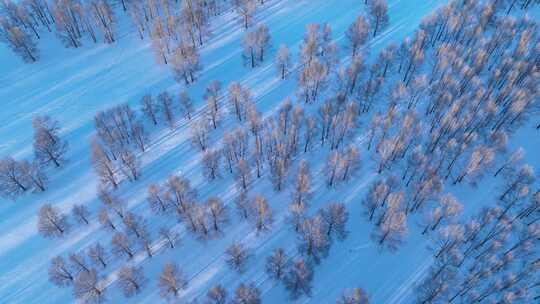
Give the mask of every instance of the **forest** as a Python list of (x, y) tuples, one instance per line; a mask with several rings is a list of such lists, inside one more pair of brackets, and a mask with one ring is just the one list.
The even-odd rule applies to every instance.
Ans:
[(540, 303), (540, 185), (536, 175), (540, 160), (540, 37), (538, 0), (328, 1), (244, 0), (0, 0), (0, 72), (0, 98), (6, 102), (0, 117), (6, 125), (0, 128), (0, 208), (0, 295), (8, 303), (205, 303), (212, 304), (313, 303), (359, 304), (376, 303)]

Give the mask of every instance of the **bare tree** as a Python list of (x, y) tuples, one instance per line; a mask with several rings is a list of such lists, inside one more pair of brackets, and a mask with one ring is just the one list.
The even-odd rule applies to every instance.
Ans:
[[(48, 178), (44, 170), (44, 168), (40, 163), (36, 161), (31, 162), (24, 160), (20, 162), (20, 170), (22, 174), (24, 180), (29, 184), (33, 186), (36, 191), (45, 191), (48, 183)], [(2, 183), (0, 180), (0, 185)], [(2, 192), (0, 189), (0, 193)]]
[(174, 51), (174, 56), (172, 62), (173, 70), (175, 78), (178, 82), (184, 81), (186, 85), (188, 85), (195, 82), (196, 78), (196, 73), (202, 69), (200, 62), (200, 58), (198, 50), (196, 47), (183, 43), (181, 43)]
[(109, 256), (106, 251), (104, 247), (98, 242), (93, 245), (90, 246), (87, 252), (88, 255), (90, 259), (93, 263), (94, 265), (99, 266), (103, 268), (106, 268), (108, 264)]
[(160, 290), (160, 296), (167, 300), (172, 300), (176, 299), (180, 290), (186, 288), (187, 284), (185, 277), (178, 266), (173, 263), (167, 263), (164, 267), (162, 272), (159, 277), (158, 286)]
[(218, 284), (208, 290), (206, 298), (207, 298), (207, 304), (226, 304), (228, 295), (226, 290), (222, 285)]
[(159, 108), (159, 112), (161, 112), (163, 116), (163, 118), (167, 123), (171, 129), (173, 129), (175, 125), (175, 118), (173, 104), (173, 100), (169, 93), (165, 91), (160, 93), (157, 97), (157, 103)]
[(463, 205), (451, 194), (447, 194), (442, 196), (438, 201), (438, 205), (430, 209), (425, 216), (425, 227), (422, 233), (423, 234), (427, 233), (429, 230), (434, 231), (442, 223), (447, 222), (451, 222), (453, 218), (457, 218), (461, 213), (463, 209)]
[(261, 304), (260, 294), (260, 290), (253, 284), (248, 285), (241, 283), (235, 291), (235, 295), (232, 301), (233, 304)]
[(313, 269), (311, 265), (307, 262), (302, 259), (300, 259), (292, 263), (292, 264), (285, 275), (284, 279), (284, 283), (287, 289), (290, 293), (291, 299), (297, 299), (304, 294), (309, 297), (311, 294), (313, 275)]
[(368, 3), (369, 15), (373, 29), (373, 36), (376, 36), (378, 32), (388, 26), (389, 21), (388, 12), (388, 7), (385, 0), (373, 0)]
[(170, 248), (174, 248), (180, 241), (180, 235), (176, 232), (171, 229), (165, 228), (161, 228), (159, 232), (160, 236), (164, 239), (165, 239)]
[(347, 37), (352, 54), (352, 58), (353, 57), (357, 56), (359, 48), (361, 48), (366, 42), (368, 38), (370, 29), (368, 22), (365, 17), (361, 15), (362, 16), (358, 16), (354, 23), (350, 25), (345, 33), (346, 37)]
[(11, 48), (13, 52), (20, 56), (24, 62), (32, 63), (37, 61), (39, 58), (39, 53), (36, 42), (33, 36), (26, 32), (23, 26), (17, 25), (14, 24), (5, 18), (0, 18), (0, 41), (4, 42)]
[(155, 101), (152, 97), (151, 95), (147, 94), (142, 97), (141, 102), (141, 109), (145, 115), (149, 118), (154, 125), (158, 125), (158, 120), (157, 116), (159, 109)]
[(273, 215), (269, 205), (268, 204), (266, 198), (260, 195), (256, 195), (253, 200), (252, 207), (251, 211), (253, 215), (253, 219), (255, 223), (255, 226), (258, 232), (269, 229), (273, 222)]
[(75, 278), (75, 270), (69, 265), (65, 261), (63, 257), (57, 256), (51, 260), (51, 263), (49, 267), (48, 272), (49, 281), (58, 286), (63, 287), (68, 286), (72, 284)]
[(324, 220), (319, 214), (317, 216), (304, 220), (301, 227), (299, 236), (300, 242), (299, 248), (300, 252), (305, 254), (309, 257), (313, 259), (315, 263), (319, 263), (322, 257), (324, 257), (327, 255), (330, 245), (330, 240), (329, 240)]
[(396, 251), (403, 242), (408, 230), (406, 221), (407, 217), (403, 207), (404, 193), (402, 192), (390, 194), (383, 211), (377, 224), (376, 230), (372, 234), (373, 239), (381, 246), (385, 246), (392, 251)]
[(285, 79), (291, 67), (292, 63), (291, 64), (290, 52), (287, 46), (285, 45), (281, 45), (278, 50), (276, 56), (275, 63), (281, 79)]
[(98, 220), (103, 227), (110, 230), (114, 231), (116, 230), (116, 226), (110, 217), (108, 212), (106, 208), (104, 208), (100, 210), (98, 214)]
[(267, 258), (265, 266), (266, 272), (271, 279), (275, 281), (280, 281), (284, 276), (289, 266), (289, 258), (286, 254), (282, 248), (276, 248), (271, 255)]
[(102, 187), (99, 187), (98, 192), (98, 196), (103, 205), (112, 211), (121, 219), (123, 219), (125, 215), (126, 211), (125, 210), (125, 201), (122, 200), (118, 197), (114, 195), (108, 190)]
[(94, 139), (91, 144), (92, 148), (92, 162), (95, 169), (100, 179), (101, 185), (112, 185), (115, 190), (118, 186), (118, 183), (115, 171), (115, 165), (109, 157), (101, 145)]
[(180, 109), (183, 114), (187, 119), (191, 120), (192, 114), (194, 110), (192, 101), (187, 92), (185, 90), (180, 93), (179, 98), (179, 105)]
[(207, 149), (203, 154), (202, 160), (203, 170), (203, 174), (210, 182), (220, 176), (220, 171), (221, 155), (222, 155), (221, 151), (217, 150)]
[(312, 179), (309, 167), (307, 161), (301, 160), (299, 165), (294, 184), (294, 190), (292, 193), (293, 199), (293, 203), (300, 205), (303, 205), (307, 206), (312, 195), (311, 184), (311, 179)]
[(5, 158), (0, 160), (0, 194), (4, 197), (13, 199), (30, 189), (31, 185), (28, 184), (28, 180), (26, 175), (21, 164), (10, 157)]
[(293, 202), (289, 205), (287, 217), (287, 222), (291, 224), (296, 232), (299, 232), (305, 219), (306, 219), (306, 205), (304, 204), (298, 204)]
[(64, 157), (67, 151), (67, 143), (61, 140), (59, 136), (59, 132), (60, 128), (57, 121), (53, 120), (47, 116), (35, 116), (32, 121), (32, 125), (34, 130), (34, 140), (33, 145), (36, 158), (38, 160), (43, 164), (48, 164), (52, 162), (58, 168), (64, 161)]
[(97, 273), (95, 269), (92, 269), (88, 272), (82, 272), (78, 274), (74, 281), (74, 291), (73, 291), (75, 298), (80, 299), (85, 303), (101, 303), (105, 301), (105, 288), (99, 279)]
[(216, 232), (221, 230), (220, 227), (228, 222), (228, 211), (226, 206), (218, 197), (212, 197), (207, 200), (206, 204), (206, 208), (207, 208), (211, 216), (212, 222), (213, 227)]
[(255, 13), (257, 6), (256, 1), (254, 0), (234, 0), (234, 4), (237, 12), (242, 19), (243, 28), (248, 29), (249, 26), (251, 26), (253, 17)]
[(59, 210), (55, 207), (50, 204), (45, 204), (39, 209), (38, 220), (38, 230), (43, 236), (47, 238), (61, 237), (69, 232), (70, 226), (66, 215)]
[(90, 272), (90, 267), (87, 262), (85, 254), (81, 252), (78, 253), (76, 252), (69, 255), (69, 261), (74, 269), (75, 269), (77, 273), (84, 272)]
[(112, 253), (116, 255), (117, 256), (125, 256), (129, 259), (130, 259), (134, 256), (135, 252), (133, 242), (126, 234), (122, 233), (116, 233), (113, 237), (111, 241), (111, 247)]
[(89, 220), (90, 212), (86, 206), (84, 205), (77, 204), (72, 207), (72, 213), (78, 223), (89, 225)]
[(124, 214), (122, 221), (126, 229), (128, 234), (134, 235), (137, 238), (141, 239), (145, 237), (146, 233), (146, 221), (143, 217), (132, 212), (129, 211)]
[(245, 246), (237, 242), (232, 243), (226, 250), (225, 255), (226, 253), (226, 261), (230, 268), (238, 272), (243, 272), (249, 257), (251, 256), (248, 250)]
[(153, 212), (157, 214), (164, 214), (170, 209), (169, 200), (169, 194), (164, 187), (155, 184), (151, 184), (148, 189), (147, 193), (147, 199)]
[(120, 170), (129, 181), (137, 181), (141, 174), (141, 164), (139, 158), (132, 152), (126, 149), (120, 153), (120, 159), (121, 163)]
[(248, 200), (246, 192), (242, 191), (240, 191), (240, 193), (236, 199), (235, 200), (235, 205), (238, 213), (240, 217), (247, 220), (249, 218), (250, 212), (250, 201)]
[(115, 42), (115, 34), (114, 23), (115, 25), (114, 15), (113, 11), (108, 2), (103, 0), (93, 0), (89, 2), (90, 10), (97, 26), (101, 29), (104, 41), (104, 42), (109, 44)]
[(243, 52), (242, 56), (244, 60), (244, 65), (248, 65), (245, 63), (249, 62), (249, 66), (252, 68), (256, 67), (258, 62), (258, 58), (257, 53), (258, 49), (257, 44), (257, 31), (250, 31), (246, 33), (242, 41)]
[(123, 266), (118, 272), (118, 283), (125, 297), (130, 297), (138, 293), (142, 290), (146, 284), (147, 279), (144, 275), (142, 267), (130, 266)]
[(236, 165), (235, 171), (234, 171), (237, 182), (242, 190), (242, 191), (246, 191), (248, 188), (251, 182), (252, 177), (251, 176), (251, 169), (248, 162), (243, 158), (239, 159)]
[(367, 294), (363, 289), (359, 288), (354, 288), (350, 290), (345, 290), (341, 296), (336, 302), (336, 304), (367, 304), (369, 303)]
[(339, 240), (343, 240), (347, 235), (346, 225), (348, 218), (348, 211), (343, 203), (331, 203), (320, 210), (321, 217), (325, 221), (326, 225), (326, 232), (329, 237), (335, 235)]
[(200, 118), (193, 123), (191, 127), (191, 140), (193, 144), (194, 145), (202, 151), (205, 151), (208, 147), (208, 138), (209, 128), (207, 122), (203, 119)]
[(264, 55), (266, 50), (271, 47), (271, 40), (268, 28), (265, 24), (261, 23), (259, 23), (255, 31), (256, 31), (256, 40), (257, 52), (258, 60), (261, 62), (265, 61), (264, 60)]

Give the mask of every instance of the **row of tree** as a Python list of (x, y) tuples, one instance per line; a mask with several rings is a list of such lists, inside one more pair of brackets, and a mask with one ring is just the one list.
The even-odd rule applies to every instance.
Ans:
[(34, 158), (30, 161), (26, 160), (18, 161), (9, 156), (0, 160), (0, 196), (8, 198), (15, 199), (27, 191), (45, 191), (48, 185), (48, 178), (45, 170), (47, 166), (61, 167), (65, 162), (65, 155), (68, 149), (67, 142), (60, 138), (60, 129), (58, 121), (54, 120), (48, 116), (34, 116), (32, 123), (34, 134), (33, 144)]

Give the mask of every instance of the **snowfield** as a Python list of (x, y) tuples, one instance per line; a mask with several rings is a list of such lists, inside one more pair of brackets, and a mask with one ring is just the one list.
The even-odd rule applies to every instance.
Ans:
[[(165, 90), (176, 96), (185, 88), (194, 102), (195, 110), (194, 118), (204, 115), (205, 103), (202, 96), (210, 80), (220, 80), (225, 93), (229, 82), (236, 81), (251, 89), (259, 112), (264, 116), (272, 115), (287, 96), (296, 101), (298, 53), (307, 24), (328, 22), (332, 28), (334, 39), (341, 48), (341, 62), (347, 62), (349, 54), (344, 48), (346, 28), (366, 9), (361, 0), (268, 0), (257, 12), (254, 22), (264, 22), (269, 28), (273, 47), (262, 64), (254, 69), (243, 66), (241, 43), (244, 34), (234, 11), (227, 11), (211, 21), (211, 37), (200, 50), (202, 69), (196, 82), (189, 86), (175, 82), (169, 66), (157, 65), (148, 39), (140, 40), (128, 19), (118, 13), (118, 41), (110, 45), (86, 41), (81, 49), (66, 49), (50, 34), (45, 34), (39, 43), (42, 58), (35, 64), (25, 64), (4, 45), (0, 46), (0, 157), (28, 158), (32, 156), (32, 115), (49, 115), (60, 122), (62, 138), (69, 143), (66, 165), (59, 169), (48, 168), (50, 186), (44, 193), (26, 193), (15, 201), (0, 198), (0, 303), (61, 303), (76, 302), (71, 288), (60, 288), (49, 282), (47, 271), (52, 258), (82, 250), (98, 241), (108, 249), (112, 234), (101, 227), (96, 215), (102, 204), (97, 197), (98, 179), (92, 167), (90, 155), (90, 139), (95, 133), (93, 117), (97, 112), (125, 102), (137, 109), (144, 94), (156, 95)], [(234, 200), (238, 194), (232, 177), (227, 173), (210, 184), (202, 175), (200, 153), (195, 153), (190, 138), (192, 121), (181, 118), (171, 130), (163, 124), (151, 130), (148, 150), (141, 155), (142, 177), (134, 183), (123, 181), (115, 193), (127, 202), (129, 210), (146, 218), (153, 241), (154, 256), (150, 258), (141, 249), (127, 264), (142, 266), (148, 280), (142, 292), (126, 300), (117, 286), (118, 268), (126, 264), (125, 259), (115, 258), (103, 273), (102, 283), (107, 286), (106, 297), (109, 303), (157, 303), (161, 301), (156, 281), (166, 262), (175, 261), (188, 279), (188, 287), (180, 292), (180, 304), (196, 299), (204, 303), (207, 290), (218, 283), (224, 286), (231, 295), (240, 283), (254, 283), (261, 291), (262, 303), (285, 303), (291, 301), (285, 287), (270, 280), (264, 271), (266, 258), (276, 247), (282, 247), (290, 257), (300, 256), (297, 249), (297, 236), (286, 221), (287, 207), (290, 200), (290, 189), (276, 193), (267, 175), (253, 181), (249, 193), (265, 195), (275, 215), (271, 230), (258, 233), (250, 222), (240, 220), (234, 209)], [(431, 255), (427, 248), (430, 239), (422, 234), (416, 218), (410, 218), (407, 241), (394, 253), (382, 250), (370, 238), (373, 227), (364, 217), (361, 202), (377, 175), (374, 163), (365, 149), (368, 120), (360, 116), (361, 125), (354, 140), (361, 148), (362, 167), (350, 182), (333, 188), (326, 187), (323, 171), (328, 149), (315, 149), (304, 157), (311, 167), (314, 193), (308, 214), (315, 214), (318, 209), (330, 202), (345, 203), (349, 212), (348, 237), (342, 242), (334, 241), (327, 258), (315, 266), (312, 297), (301, 297), (294, 303), (334, 303), (344, 289), (361, 287), (368, 292), (372, 304), (414, 303), (414, 289), (431, 264)], [(201, 241), (187, 231), (186, 226), (171, 217), (159, 216), (152, 213), (146, 200), (148, 185), (163, 182), (172, 174), (182, 174), (196, 188), (201, 202), (213, 196), (219, 197), (229, 206), (231, 218), (220, 236)], [(448, 2), (444, 0), (388, 0), (390, 25), (367, 43), (370, 58), (375, 58), (380, 50), (391, 43), (399, 43), (417, 29), (422, 19)], [(72, 227), (72, 231), (64, 238), (46, 239), (39, 235), (37, 228), (38, 211), (43, 203), (49, 203), (68, 214), (75, 204), (85, 204), (92, 212), (90, 225)], [(490, 199), (496, 182), (491, 176), (482, 181), (487, 187), (464, 186), (453, 192), (465, 205), (465, 214), (472, 214)], [(510, 146), (525, 148), (527, 163), (540, 169), (540, 142), (537, 130), (527, 125), (511, 139)], [(224, 251), (234, 240), (246, 245), (252, 254), (245, 272), (238, 274), (226, 265)], [(279, 79), (273, 59), (281, 43), (290, 47), (295, 70), (284, 80)], [(209, 135), (213, 146), (220, 144), (224, 130), (232, 130), (238, 124), (231, 115), (224, 115), (220, 128)], [(173, 249), (157, 236), (160, 227), (170, 227), (180, 234), (180, 244)], [(294, 165), (288, 172), (297, 172)], [(538, 15), (538, 5), (533, 12)]]

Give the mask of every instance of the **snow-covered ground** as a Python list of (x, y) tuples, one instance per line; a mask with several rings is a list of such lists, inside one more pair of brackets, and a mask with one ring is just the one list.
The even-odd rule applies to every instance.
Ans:
[[(93, 45), (88, 43), (81, 49), (65, 49), (52, 36), (47, 36), (40, 42), (41, 60), (33, 65), (24, 64), (4, 46), (0, 46), (0, 157), (11, 155), (16, 158), (30, 157), (32, 146), (31, 117), (35, 114), (47, 114), (60, 121), (63, 136), (69, 143), (68, 163), (64, 168), (49, 170), (51, 184), (45, 193), (26, 194), (15, 202), (0, 199), (0, 303), (64, 303), (74, 301), (70, 288), (61, 289), (48, 282), (47, 270), (51, 258), (81, 250), (97, 241), (109, 246), (111, 236), (98, 225), (96, 213), (101, 203), (96, 198), (97, 179), (91, 167), (89, 140), (94, 131), (93, 118), (96, 112), (126, 102), (136, 108), (143, 94), (156, 94), (165, 90), (177, 95), (182, 87), (175, 83), (167, 66), (157, 66), (148, 40), (141, 41), (126, 22), (120, 24), (120, 39), (113, 45)], [(291, 257), (297, 254), (296, 236), (284, 222), (290, 192), (274, 193), (267, 177), (255, 181), (249, 193), (265, 193), (275, 214), (275, 221), (270, 231), (258, 235), (252, 226), (233, 215), (222, 237), (202, 242), (195, 239), (173, 220), (152, 215), (145, 199), (149, 183), (163, 182), (171, 173), (182, 173), (197, 188), (201, 201), (211, 196), (218, 196), (231, 206), (236, 191), (229, 176), (209, 185), (201, 175), (200, 154), (193, 153), (189, 135), (189, 122), (180, 119), (175, 129), (162, 128), (151, 133), (151, 145), (142, 158), (142, 179), (134, 183), (123, 183), (117, 193), (127, 201), (131, 210), (148, 218), (150, 230), (155, 237), (161, 226), (175, 227), (182, 236), (181, 246), (166, 251), (158, 240), (153, 246), (158, 252), (151, 260), (141, 252), (131, 263), (142, 264), (149, 281), (143, 292), (128, 300), (135, 303), (155, 303), (159, 297), (156, 278), (166, 262), (175, 261), (190, 280), (188, 288), (182, 292), (182, 299), (202, 298), (210, 287), (220, 282), (231, 293), (240, 282), (253, 282), (261, 289), (263, 303), (283, 303), (290, 299), (283, 286), (272, 283), (264, 272), (264, 260), (275, 247), (283, 247)], [(306, 157), (311, 165), (315, 183), (315, 192), (310, 209), (312, 213), (328, 202), (338, 201), (347, 204), (350, 215), (348, 238), (333, 245), (327, 258), (316, 266), (312, 297), (299, 298), (298, 303), (333, 303), (343, 289), (357, 287), (367, 290), (373, 303), (411, 303), (414, 284), (420, 279), (430, 263), (427, 240), (413, 229), (404, 245), (395, 254), (379, 250), (370, 239), (371, 226), (363, 219), (360, 202), (374, 177), (371, 165), (365, 165), (350, 183), (329, 190), (320, 177), (326, 151), (316, 151)], [(237, 81), (250, 88), (255, 96), (258, 110), (266, 115), (271, 114), (286, 96), (294, 97), (296, 77), (292, 76), (283, 81), (278, 78), (271, 59), (253, 70), (242, 66), (240, 42), (243, 36), (234, 12), (228, 12), (212, 21), (212, 38), (201, 50), (203, 69), (197, 82), (187, 89), (197, 108), (205, 106), (201, 96), (210, 80), (219, 80), (225, 86), (232, 81)], [(289, 45), (296, 61), (306, 24), (327, 22), (333, 27), (334, 39), (344, 47), (344, 31), (365, 8), (360, 0), (269, 0), (257, 14), (257, 22), (263, 22), (269, 27), (275, 52), (280, 43)], [(390, 25), (368, 44), (372, 55), (391, 42), (398, 43), (417, 28), (421, 19), (446, 2), (442, 0), (389, 0)], [(37, 235), (37, 212), (43, 203), (50, 203), (68, 212), (74, 204), (87, 204), (93, 213), (90, 226), (75, 228), (66, 238), (49, 240)], [(223, 256), (225, 248), (234, 241), (241, 241), (249, 247), (253, 255), (246, 272), (239, 274), (228, 269)], [(517, 134), (511, 143), (525, 146), (528, 162), (540, 169), (540, 157), (533, 157), (540, 149), (538, 140), (527, 140), (535, 134), (527, 130)], [(488, 187), (456, 194), (470, 207), (479, 204), (489, 193)], [(118, 288), (109, 286), (106, 297), (112, 302), (125, 302)], [(119, 260), (108, 268), (105, 280), (114, 285), (114, 270), (124, 262)], [(364, 129), (360, 128), (357, 141), (362, 144)], [(233, 122), (226, 119), (222, 128), (232, 127)], [(365, 153), (361, 158), (368, 161), (369, 156)]]

